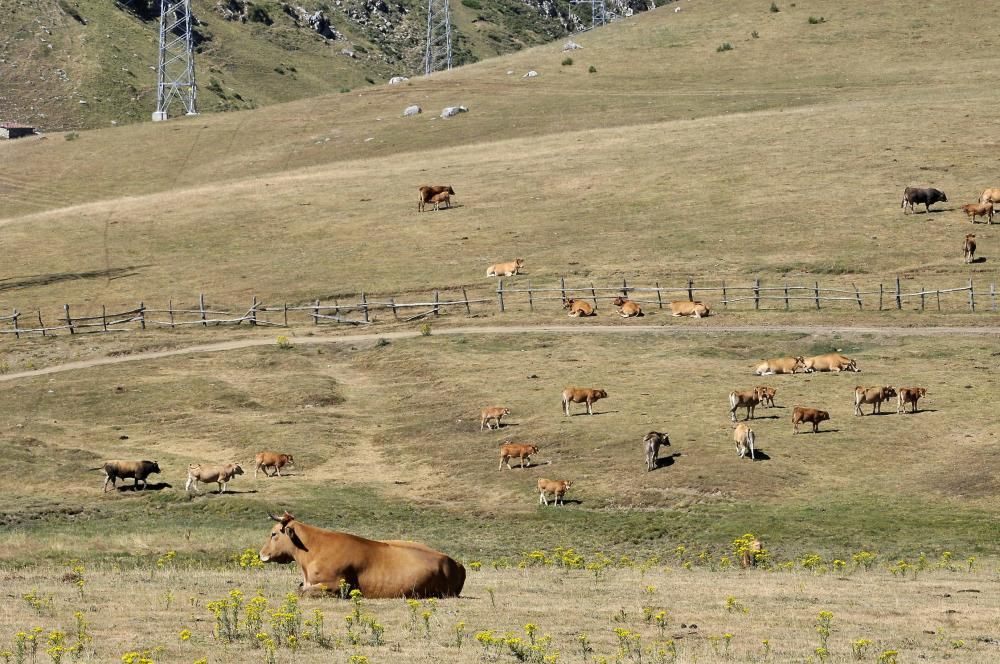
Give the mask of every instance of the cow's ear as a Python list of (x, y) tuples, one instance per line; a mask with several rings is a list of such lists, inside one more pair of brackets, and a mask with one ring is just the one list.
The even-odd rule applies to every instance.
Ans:
[(303, 543), (295, 531), (294, 527), (286, 526), (284, 529), (284, 533), (289, 537), (295, 547), (303, 550), (304, 551), (308, 551), (307, 547)]

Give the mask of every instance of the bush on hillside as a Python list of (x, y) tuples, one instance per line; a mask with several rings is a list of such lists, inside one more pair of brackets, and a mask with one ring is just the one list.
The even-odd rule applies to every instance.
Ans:
[(717, 52), (722, 52), (729, 51), (734, 49), (733, 45), (729, 42), (725, 42), (717, 47)]

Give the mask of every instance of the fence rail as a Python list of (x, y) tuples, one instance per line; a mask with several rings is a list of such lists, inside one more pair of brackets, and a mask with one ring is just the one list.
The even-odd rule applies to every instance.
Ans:
[(969, 281), (963, 286), (931, 289), (909, 286), (905, 291), (901, 279), (862, 290), (857, 286), (820, 287), (820, 283), (763, 285), (759, 279), (745, 285), (696, 285), (692, 279), (679, 286), (630, 285), (623, 279), (620, 286), (570, 285), (562, 277), (557, 285), (533, 286), (531, 282), (497, 280), (495, 289), (481, 289), (470, 297), (467, 287), (454, 288), (442, 298), (442, 290), (435, 290), (425, 299), (410, 302), (398, 301), (395, 296), (382, 295), (375, 298), (364, 292), (346, 302), (315, 300), (311, 303), (268, 305), (254, 296), (247, 310), (207, 305), (204, 293), (198, 296), (197, 305), (175, 305), (171, 299), (165, 309), (147, 308), (142, 301), (137, 308), (111, 312), (102, 304), (99, 314), (93, 311), (75, 315), (69, 304), (62, 305), (61, 315), (48, 317), (55, 323), (46, 325), (41, 309), (27, 313), (14, 309), (11, 315), (0, 316), (0, 335), (46, 335), (64, 332), (79, 334), (144, 329), (148, 326), (173, 329), (190, 326), (255, 326), (288, 327), (292, 324), (369, 325), (378, 321), (379, 315), (391, 315), (393, 321), (404, 322), (439, 316), (452, 309), (472, 316), (473, 307), (502, 312), (512, 309), (556, 308), (550, 304), (572, 298), (591, 300), (595, 305), (623, 296), (651, 308), (668, 308), (671, 301), (704, 298), (713, 309), (791, 310), (797, 303), (808, 302), (810, 308), (848, 307), (859, 310), (900, 310), (904, 308), (945, 310), (997, 311), (996, 283), (990, 283), (988, 290)]

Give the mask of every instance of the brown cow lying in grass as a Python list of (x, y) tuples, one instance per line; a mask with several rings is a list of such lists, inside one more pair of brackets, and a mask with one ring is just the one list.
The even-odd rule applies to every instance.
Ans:
[(846, 371), (861, 372), (857, 367), (856, 361), (838, 353), (828, 353), (826, 354), (805, 358), (804, 364), (805, 372), (809, 373), (816, 372), (839, 372)]
[(922, 387), (902, 387), (898, 390), (897, 397), (897, 413), (906, 412), (905, 407), (906, 402), (911, 404), (911, 413), (917, 412), (917, 403), (920, 398), (925, 397), (927, 390)]
[(988, 224), (992, 224), (992, 220), (994, 213), (993, 203), (988, 203), (972, 204), (966, 204), (961, 206), (961, 208), (965, 214), (969, 217), (972, 223), (975, 223), (976, 216), (985, 217), (987, 218)]
[(198, 493), (197, 482), (216, 482), (219, 486), (219, 494), (224, 493), (228, 482), (235, 476), (245, 474), (239, 463), (230, 463), (230, 464), (210, 466), (198, 464), (191, 464), (188, 468), (188, 477), (185, 490), (189, 491), (193, 488), (194, 492)]
[(294, 460), (292, 455), (266, 451), (256, 454), (255, 459), (255, 470), (254, 477), (256, 480), (258, 470), (263, 469), (266, 476), (274, 476), (268, 473), (268, 468), (274, 467), (275, 471), (274, 475), (280, 476), (280, 469), (286, 465), (295, 466)]
[(511, 411), (509, 408), (503, 407), (486, 407), (481, 412), (481, 432), (485, 427), (491, 429), (492, 429), (491, 421), (495, 421), (497, 429), (501, 428), (501, 420), (504, 415), (509, 415)]
[(513, 261), (505, 262), (492, 265), (486, 270), (486, 277), (498, 277), (502, 276), (507, 277), (519, 274), (520, 271), (524, 264), (524, 258), (517, 258)]
[(830, 419), (829, 413), (826, 411), (798, 406), (794, 406), (792, 417), (793, 427), (793, 435), (799, 432), (798, 426), (803, 422), (812, 424), (814, 433), (818, 432), (819, 423)]
[(624, 297), (619, 296), (613, 300), (613, 304), (619, 308), (619, 315), (624, 318), (633, 317), (638, 317), (645, 316), (639, 304)]
[(117, 478), (134, 478), (133, 490), (139, 489), (138, 482), (143, 481), (143, 490), (148, 483), (147, 478), (150, 474), (162, 472), (157, 462), (144, 460), (111, 460), (106, 462), (100, 467), (89, 469), (93, 470), (102, 470), (107, 473), (102, 492), (107, 492), (109, 482), (114, 489)]
[(571, 312), (568, 315), (572, 317), (591, 316), (595, 315), (595, 311), (592, 305), (583, 300), (570, 298), (572, 299), (565, 299), (563, 307)]
[(538, 453), (538, 447), (533, 444), (522, 444), (506, 441), (500, 445), (500, 464), (498, 470), (502, 470), (505, 464), (508, 469), (512, 469), (509, 463), (511, 458), (520, 458), (521, 462), (521, 469), (530, 466), (530, 456)]
[(575, 388), (571, 387), (565, 389), (562, 394), (562, 403), (566, 416), (570, 416), (569, 403), (586, 403), (587, 413), (593, 415), (592, 404), (598, 400), (608, 396), (606, 391), (602, 389), (588, 388)]
[(963, 246), (965, 264), (970, 264), (974, 262), (974, 257), (977, 246), (975, 240), (976, 236), (973, 234), (966, 234)]
[(423, 211), (425, 208), (427, 203), (430, 203), (435, 195), (445, 192), (451, 195), (455, 195), (455, 192), (450, 185), (424, 185), (418, 188), (420, 196), (418, 204), (418, 211)]
[(572, 481), (568, 480), (551, 480), (544, 478), (539, 478), (537, 482), (537, 487), (540, 492), (539, 501), (540, 504), (548, 505), (546, 494), (551, 492), (554, 496), (554, 501), (556, 505), (564, 505), (564, 496), (566, 492), (572, 485)]
[(757, 375), (790, 374), (805, 370), (805, 358), (801, 356), (796, 357), (766, 359), (755, 367), (754, 372)]
[(703, 303), (699, 301), (672, 301), (670, 304), (671, 311), (673, 316), (693, 316), (700, 318), (708, 316), (710, 312), (709, 308)]

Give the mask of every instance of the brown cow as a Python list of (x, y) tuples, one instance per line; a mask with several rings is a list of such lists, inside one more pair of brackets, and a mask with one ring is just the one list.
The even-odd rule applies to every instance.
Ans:
[(418, 211), (423, 211), (427, 203), (430, 203), (432, 198), (436, 195), (446, 191), (450, 195), (455, 195), (455, 192), (450, 185), (424, 185), (419, 188), (420, 197), (418, 204)]
[(624, 297), (618, 296), (613, 301), (614, 306), (620, 307), (619, 314), (622, 318), (635, 317), (640, 317), (644, 316), (640, 305), (637, 303)]
[(565, 299), (563, 307), (571, 312), (568, 315), (572, 317), (591, 316), (595, 315), (594, 307), (584, 300), (570, 298), (572, 299)]
[(762, 542), (758, 539), (754, 538), (747, 548), (742, 551), (740, 557), (740, 564), (743, 569), (757, 566), (763, 550)]
[(979, 203), (1000, 203), (1000, 188), (989, 188), (984, 190), (979, 199)]
[(498, 470), (502, 470), (505, 463), (507, 468), (512, 470), (509, 461), (512, 458), (520, 458), (522, 469), (531, 465), (530, 462), (530, 456), (538, 453), (538, 447), (533, 444), (522, 444), (506, 441), (500, 445), (500, 463)]
[(447, 191), (443, 191), (432, 196), (428, 203), (433, 204), (433, 210), (437, 210), (442, 207), (451, 208), (450, 196), (451, 194)]
[(966, 234), (963, 246), (965, 264), (970, 264), (974, 262), (974, 256), (977, 246), (975, 240), (976, 236), (973, 234)]
[[(255, 468), (254, 477), (256, 480), (258, 470), (263, 469), (265, 476), (273, 476), (276, 475), (280, 477), (280, 469), (286, 465), (295, 466), (293, 455), (267, 451), (256, 454), (255, 459)], [(267, 473), (270, 467), (276, 468), (274, 475)]]
[(758, 392), (762, 405), (767, 408), (776, 407), (775, 405), (774, 398), (776, 394), (776, 388), (765, 386), (756, 386), (755, 388)]
[(976, 216), (985, 217), (987, 218), (988, 224), (992, 224), (992, 219), (994, 215), (994, 208), (992, 203), (982, 203), (978, 204), (966, 204), (961, 206), (962, 211), (969, 217), (971, 222), (975, 223)]
[(197, 482), (216, 482), (219, 486), (219, 494), (224, 493), (228, 482), (235, 476), (245, 474), (239, 463), (230, 463), (230, 464), (210, 466), (198, 464), (191, 464), (188, 468), (188, 477), (185, 490), (189, 491), (193, 488), (195, 493), (198, 493)]
[(754, 410), (761, 400), (760, 389), (756, 387), (749, 391), (732, 391), (729, 396), (731, 420), (736, 422), (736, 410), (741, 407), (746, 408), (746, 415), (745, 420), (753, 419)]
[(520, 271), (524, 264), (524, 258), (517, 258), (513, 261), (505, 262), (492, 265), (486, 270), (486, 277), (498, 277), (502, 276), (507, 277), (519, 274)]
[(647, 433), (643, 440), (644, 444), (647, 471), (651, 471), (656, 469), (659, 450), (660, 446), (671, 446), (668, 434), (654, 431)]
[(282, 517), (268, 516), (277, 522), (259, 553), (260, 561), (278, 563), (298, 562), (303, 575), (300, 593), (312, 591), (338, 592), (343, 582), (349, 589), (358, 589), (367, 599), (402, 598), (454, 597), (459, 595), (464, 585), (466, 573), (463, 566), (451, 558), (420, 543), (394, 540), (382, 541), (371, 540), (346, 533), (326, 530), (300, 522), (286, 511)]
[(710, 312), (709, 307), (700, 301), (671, 301), (670, 304), (671, 311), (673, 316), (693, 316), (700, 318), (708, 316)]
[(586, 403), (587, 413), (593, 415), (592, 404), (598, 400), (609, 397), (604, 389), (588, 388), (581, 388), (567, 387), (562, 393), (562, 405), (567, 417), (570, 416), (569, 402), (576, 403)]
[(114, 489), (117, 478), (134, 478), (133, 490), (139, 490), (138, 482), (143, 481), (143, 490), (148, 484), (147, 479), (150, 474), (162, 472), (157, 462), (144, 460), (109, 460), (99, 467), (88, 469), (92, 470), (103, 470), (106, 474), (102, 492), (107, 492), (109, 482)]
[(918, 400), (926, 395), (926, 388), (920, 387), (902, 387), (898, 389), (897, 398), (897, 414), (901, 412), (906, 412), (905, 407), (906, 402), (911, 404), (911, 414), (917, 411)]
[(740, 458), (745, 458), (748, 451), (752, 460), (755, 460), (755, 454), (754, 450), (755, 440), (755, 435), (752, 429), (746, 423), (740, 423), (735, 426), (733, 437), (736, 444), (737, 452)]
[(568, 480), (551, 480), (543, 478), (539, 478), (537, 482), (537, 487), (540, 493), (539, 500), (540, 504), (548, 505), (546, 494), (551, 492), (554, 496), (554, 501), (556, 505), (564, 505), (564, 497), (565, 493), (572, 485), (572, 481)]
[(861, 372), (857, 367), (856, 361), (838, 353), (827, 353), (827, 354), (805, 358), (804, 363), (804, 368), (807, 373), (816, 372), (825, 372), (829, 371), (838, 372), (846, 371)]
[(829, 412), (812, 408), (807, 408), (799, 406), (794, 406), (792, 417), (793, 427), (793, 434), (798, 433), (799, 424), (804, 422), (812, 424), (814, 433), (818, 432), (819, 423), (830, 419)]
[(872, 404), (873, 408), (871, 414), (880, 413), (881, 405), (882, 401), (888, 401), (893, 397), (897, 396), (896, 392), (892, 386), (879, 386), (869, 387), (857, 386), (855, 389), (855, 416), (861, 416), (865, 415), (861, 409), (861, 404)]
[(486, 407), (481, 412), (481, 426), (480, 430), (482, 431), (485, 427), (492, 430), (491, 420), (496, 422), (496, 428), (498, 429), (502, 427), (501, 420), (504, 415), (510, 415), (510, 409), (505, 407)]
[(798, 356), (799, 357), (776, 358), (768, 359), (763, 361), (755, 367), (754, 372), (757, 375), (790, 374), (805, 370), (804, 357)]

